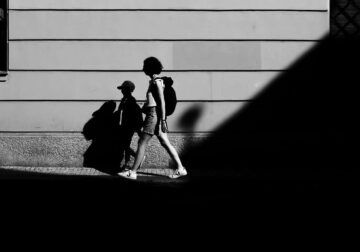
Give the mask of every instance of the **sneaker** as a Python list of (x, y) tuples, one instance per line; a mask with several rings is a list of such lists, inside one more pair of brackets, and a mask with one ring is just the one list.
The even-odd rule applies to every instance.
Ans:
[(180, 177), (188, 175), (187, 174), (187, 172), (185, 168), (183, 167), (179, 169), (176, 169), (173, 174), (169, 175), (169, 178), (174, 179), (176, 179)]
[(137, 173), (134, 171), (131, 170), (128, 170), (118, 173), (118, 175), (127, 179), (136, 180), (137, 178)]

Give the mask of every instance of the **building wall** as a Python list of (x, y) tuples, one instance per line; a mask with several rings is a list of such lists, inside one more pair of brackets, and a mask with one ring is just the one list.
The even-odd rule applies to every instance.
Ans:
[[(82, 166), (82, 156), (89, 144), (80, 133), (84, 125), (105, 101), (112, 99), (118, 102), (121, 97), (116, 87), (122, 80), (130, 79), (137, 85), (134, 94), (141, 104), (144, 100), (148, 81), (141, 71), (143, 60), (149, 56), (156, 56), (162, 61), (165, 69), (164, 75), (173, 76), (179, 101), (175, 114), (168, 119), (171, 140), (180, 152), (189, 144), (195, 144), (205, 139), (233, 114), (250, 102), (270, 81), (287, 68), (300, 56), (320, 40), (329, 32), (328, 0), (205, 0), (149, 0), (145, 1), (135, 0), (70, 0), (9, 0), (9, 72), (6, 83), (0, 85), (0, 165)], [(159, 167), (168, 166), (169, 159), (156, 141), (151, 141), (146, 165)], [(132, 144), (136, 147), (136, 138)]]

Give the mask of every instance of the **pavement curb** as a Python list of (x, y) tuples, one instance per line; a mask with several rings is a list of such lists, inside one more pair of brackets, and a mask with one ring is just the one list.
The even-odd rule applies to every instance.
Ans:
[[(108, 174), (97, 170), (93, 168), (81, 167), (34, 167), (28, 166), (30, 167), (20, 166), (0, 166), (0, 175), (12, 172), (22, 172), (31, 173), (46, 174), (50, 175), (52, 174), (56, 175), (83, 176), (112, 176)], [(168, 176), (173, 173), (173, 169), (163, 168), (165, 169), (159, 168), (142, 168), (138, 170), (138, 176), (156, 176), (154, 175), (163, 176)]]

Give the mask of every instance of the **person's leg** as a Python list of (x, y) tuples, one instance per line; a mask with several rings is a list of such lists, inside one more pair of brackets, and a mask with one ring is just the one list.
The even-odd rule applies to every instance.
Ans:
[(159, 133), (157, 136), (160, 142), (160, 143), (166, 150), (172, 159), (176, 162), (177, 168), (177, 169), (181, 169), (184, 168), (182, 164), (179, 156), (176, 150), (169, 141), (167, 133), (165, 133), (160, 130), (159, 129)]
[(176, 150), (171, 144), (166, 133), (165, 133), (160, 130), (158, 136), (159, 139), (161, 144), (167, 151), (172, 159), (176, 162), (177, 168), (174, 172), (173, 174), (169, 175), (170, 178), (175, 179), (179, 178), (180, 177), (188, 175), (186, 170), (183, 166), (180, 159), (178, 154)]
[(127, 137), (124, 137), (125, 148), (125, 167), (129, 167), (130, 165), (129, 166), (131, 156), (135, 157), (136, 153), (130, 146), (131, 145), (131, 141), (133, 136), (133, 132), (130, 133), (125, 136)]
[(136, 171), (140, 166), (143, 160), (145, 152), (146, 146), (147, 148), (148, 143), (152, 137), (152, 135), (146, 133), (142, 133), (139, 140), (138, 145), (137, 151), (135, 155), (135, 160), (131, 170)]
[(135, 157), (136, 156), (136, 152), (130, 147), (129, 147), (125, 149), (125, 163), (129, 163), (130, 161), (131, 156)]
[(125, 147), (125, 156), (124, 154), (125, 158), (124, 167), (125, 169), (129, 169), (130, 167), (131, 156), (135, 157), (135, 153), (136, 154), (134, 150), (131, 149), (131, 147), (127, 147), (126, 149)]
[(125, 178), (130, 179), (136, 180), (137, 178), (137, 171), (141, 165), (144, 159), (145, 150), (148, 143), (152, 136), (152, 135), (146, 133), (142, 133), (139, 140), (138, 144), (138, 148), (136, 153), (134, 163), (131, 169), (127, 170), (126, 168), (125, 171), (118, 173), (118, 175)]

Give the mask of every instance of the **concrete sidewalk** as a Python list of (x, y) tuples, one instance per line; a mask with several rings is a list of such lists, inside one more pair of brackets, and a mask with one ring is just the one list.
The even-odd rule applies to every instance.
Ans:
[[(10, 171), (25, 172), (43, 174), (64, 175), (87, 176), (109, 176), (109, 174), (100, 171), (93, 168), (81, 167), (35, 167), (27, 166), (29, 167), (21, 166), (0, 166), (0, 175), (5, 174)], [(172, 169), (147, 168), (146, 168), (142, 168), (138, 170), (140, 176), (150, 176), (152, 175), (167, 176), (173, 173)]]
[(310, 180), (302, 179), (288, 180), (266, 179), (259, 177), (247, 177), (239, 173), (224, 171), (220, 168), (216, 170), (188, 170), (188, 176), (177, 179), (171, 179), (166, 176), (173, 170), (167, 169), (158, 169), (144, 168), (140, 170), (136, 181), (130, 180), (117, 176), (112, 176), (91, 168), (71, 167), (26, 167), (10, 166), (0, 168), (0, 191), (2, 191), (2, 204), (8, 206), (20, 206), (15, 209), (24, 209), (54, 206), (56, 211), (60, 209), (65, 212), (74, 207), (79, 208), (78, 212), (83, 212), (95, 208), (105, 211), (109, 210), (114, 217), (120, 212), (125, 210), (125, 212), (150, 210), (157, 214), (171, 211), (172, 207), (186, 211), (197, 209), (199, 215), (209, 210), (237, 210), (251, 206), (260, 200), (265, 200), (265, 204), (259, 209), (266, 209), (280, 199), (279, 203), (293, 201), (297, 204), (303, 200), (310, 201), (315, 204), (320, 199), (330, 198), (332, 202), (337, 198), (344, 199), (345, 195), (349, 199), (355, 199), (360, 192), (360, 185), (358, 181), (344, 180)]
[[(122, 178), (116, 175), (111, 175), (98, 170), (93, 168), (79, 167), (52, 167), (10, 166), (0, 166), (0, 180), (8, 179), (15, 180), (22, 180), (45, 179), (68, 179), (72, 178), (79, 179), (103, 179), (108, 180)], [(167, 176), (173, 174), (174, 169), (146, 168), (142, 168), (138, 170), (138, 177), (137, 181), (141, 182), (145, 182), (166, 183), (179, 183), (184, 182), (184, 179), (171, 179)]]
[(17, 181), (73, 181), (98, 184), (114, 186), (142, 186), (153, 189), (153, 187), (182, 188), (186, 187), (190, 197), (193, 197), (195, 192), (201, 193), (201, 197), (212, 197), (216, 194), (223, 194), (235, 196), (237, 192), (241, 192), (242, 196), (255, 193), (275, 193), (285, 194), (324, 191), (331, 191), (338, 192), (342, 190), (354, 192), (355, 191), (360, 192), (360, 187), (356, 180), (346, 177), (314, 179), (301, 178), (281, 179), (275, 177), (253, 176), (248, 175), (239, 171), (219, 169), (200, 169), (198, 170), (188, 169), (188, 175), (177, 179), (170, 179), (168, 176), (173, 173), (173, 170), (168, 168), (162, 169), (145, 167), (138, 170), (138, 179), (135, 181), (129, 180), (116, 175), (111, 175), (92, 168), (78, 167), (47, 167), (15, 166), (0, 166), (0, 180)]
[(151, 206), (163, 211), (169, 211), (167, 206), (172, 205), (181, 206), (188, 205), (205, 206), (222, 202), (237, 202), (228, 198), (237, 197), (236, 178), (229, 176), (218, 176), (199, 171), (188, 171), (188, 176), (177, 179), (171, 179), (167, 176), (173, 173), (173, 169), (143, 168), (138, 171), (138, 179), (134, 181), (117, 176), (110, 175), (91, 168), (73, 167), (38, 167), (0, 166), (0, 190), (6, 193), (4, 202), (8, 201), (12, 203), (21, 202), (26, 205), (32, 205), (36, 204), (43, 205), (54, 204), (60, 208), (66, 205), (76, 206), (82, 209), (98, 206), (102, 208), (122, 210), (122, 205), (127, 209), (140, 209)]

